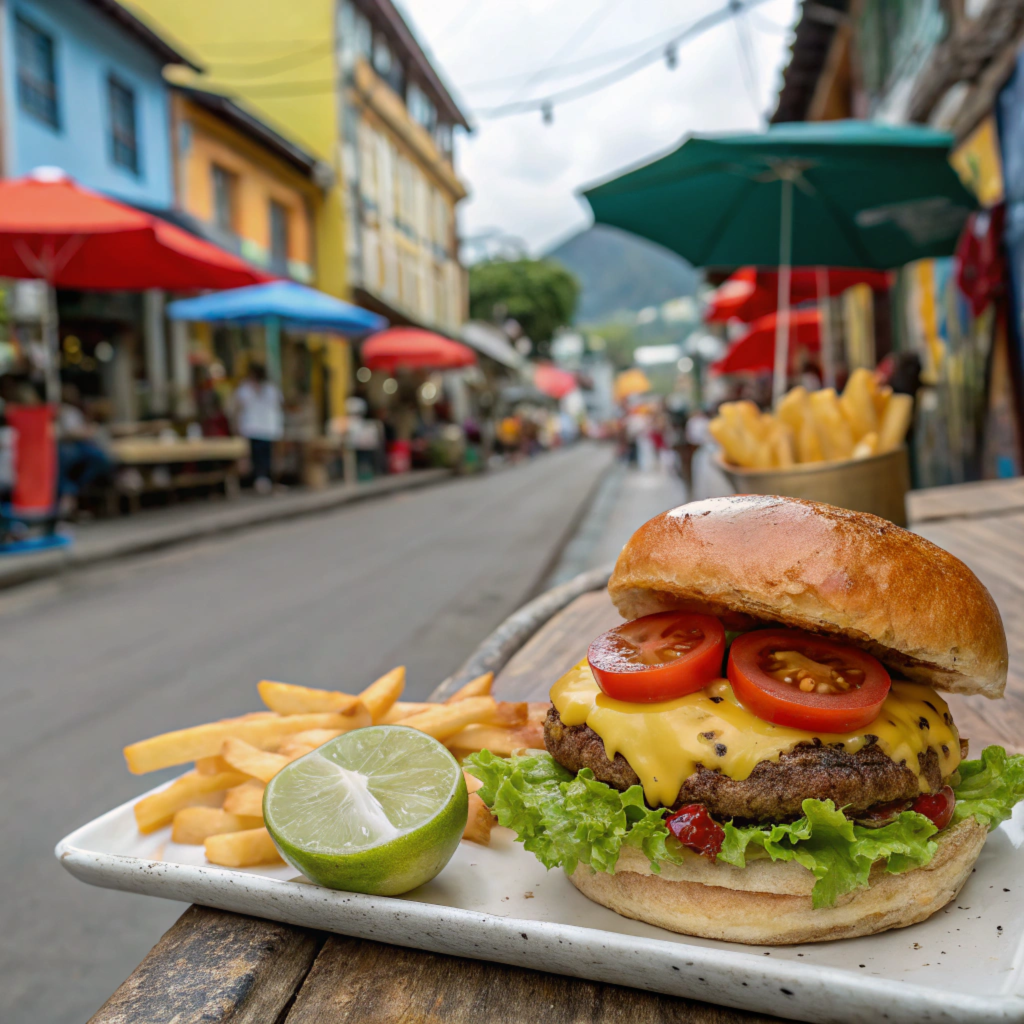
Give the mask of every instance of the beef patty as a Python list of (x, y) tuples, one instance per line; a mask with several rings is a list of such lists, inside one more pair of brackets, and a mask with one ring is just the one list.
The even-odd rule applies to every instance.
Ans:
[[(803, 799), (832, 800), (837, 807), (847, 807), (850, 818), (876, 804), (912, 799), (920, 795), (918, 776), (903, 763), (893, 762), (875, 743), (852, 754), (832, 746), (803, 744), (784, 754), (776, 761), (765, 760), (757, 764), (747, 779), (737, 780), (698, 764), (697, 771), (683, 782), (675, 806), (698, 802), (706, 805), (712, 814), (722, 820), (737, 819), (754, 822), (785, 821), (801, 817)], [(622, 754), (609, 761), (601, 738), (588, 726), (564, 726), (554, 705), (550, 708), (545, 723), (545, 744), (552, 757), (571, 772), (590, 767), (597, 779), (621, 791), (639, 783), (639, 778)], [(931, 792), (943, 785), (937, 754), (930, 750), (919, 756), (921, 769)]]

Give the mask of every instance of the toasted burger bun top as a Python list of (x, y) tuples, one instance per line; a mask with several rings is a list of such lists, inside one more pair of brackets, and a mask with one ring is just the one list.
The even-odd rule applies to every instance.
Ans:
[(950, 692), (1001, 697), (1005, 687), (1008, 657), (1003, 623), (991, 595), (967, 566), (938, 546), (879, 517), (820, 503), (775, 496), (743, 495), (692, 502), (657, 516), (636, 531), (620, 555), (607, 589), (620, 613), (628, 619), (678, 607), (727, 617), (736, 613), (800, 629), (843, 637), (911, 678)]

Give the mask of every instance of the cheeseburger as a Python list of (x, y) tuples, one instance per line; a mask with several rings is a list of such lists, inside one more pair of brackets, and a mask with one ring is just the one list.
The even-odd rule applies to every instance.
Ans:
[(469, 759), (468, 769), (484, 783), (479, 794), (547, 867), (562, 866), (581, 893), (623, 915), (685, 934), (757, 944), (783, 944), (867, 935), (923, 921), (953, 899), (969, 876), (986, 838), (1024, 795), (1024, 760), (993, 746), (972, 762), (941, 692), (1002, 697), (1007, 673), (1007, 646), (1000, 615), (988, 591), (964, 564), (934, 544), (875, 516), (790, 498), (746, 495), (691, 503), (658, 516), (636, 532), (622, 551), (607, 588), (625, 622), (590, 642), (587, 656), (553, 685), (545, 729), (546, 753), (532, 750), (504, 760), (485, 751)]

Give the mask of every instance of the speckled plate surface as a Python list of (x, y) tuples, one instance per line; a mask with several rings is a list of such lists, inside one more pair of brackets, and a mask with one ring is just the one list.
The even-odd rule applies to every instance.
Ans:
[(202, 848), (171, 843), (169, 828), (145, 837), (136, 832), (131, 801), (76, 830), (59, 843), (55, 852), (62, 865), (79, 879), (99, 886), (200, 904), (353, 936), (599, 980), (812, 1022), (956, 1022), (1024, 1021), (1024, 812), (990, 836), (975, 871), (955, 902), (923, 924), (867, 938), (789, 947), (754, 947), (685, 937), (626, 919), (585, 899), (559, 871), (548, 872), (503, 829), (495, 829), (490, 849), (463, 842), (448, 866), (434, 881), (401, 898), (379, 898), (324, 889), (296, 876), (290, 867), (236, 870), (206, 865)]

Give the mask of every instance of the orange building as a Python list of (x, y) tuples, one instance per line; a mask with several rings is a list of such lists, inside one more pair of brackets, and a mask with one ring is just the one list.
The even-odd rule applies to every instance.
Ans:
[(331, 171), (316, 158), (266, 125), (237, 103), (221, 95), (193, 88), (174, 88), (173, 113), (175, 132), (175, 183), (178, 208), (198, 222), (201, 231), (212, 240), (268, 271), (308, 284), (316, 283), (313, 228), (324, 185), (330, 185)]

